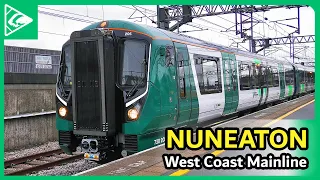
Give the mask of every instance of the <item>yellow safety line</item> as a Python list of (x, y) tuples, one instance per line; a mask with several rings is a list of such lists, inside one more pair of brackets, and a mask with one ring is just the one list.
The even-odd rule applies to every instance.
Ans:
[[(304, 107), (314, 102), (316, 100), (313, 100), (309, 102), (296, 108), (285, 114), (272, 121), (262, 127), (269, 127), (279, 121), (290, 115)], [(172, 176), (182, 176), (186, 174), (192, 170), (186, 169), (182, 170), (179, 170), (169, 175)], [(212, 154), (214, 155), (217, 156), (224, 152), (226, 150), (216, 150), (211, 153)]]
[(316, 100), (313, 100), (309, 102), (296, 108), (285, 114), (272, 121), (262, 127), (269, 127), (275, 123), (281, 120), (297, 111), (310, 104), (314, 102)]

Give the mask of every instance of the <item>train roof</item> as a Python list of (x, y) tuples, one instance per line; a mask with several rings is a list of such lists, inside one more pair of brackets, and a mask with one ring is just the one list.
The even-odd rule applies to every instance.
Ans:
[(308, 71), (313, 72), (315, 72), (315, 68), (314, 67), (310, 67), (299, 64), (294, 64), (294, 66), (300, 70)]
[[(188, 43), (205, 47), (212, 48), (232, 53), (258, 59), (261, 60), (275, 62), (281, 62), (288, 65), (295, 65), (285, 60), (278, 60), (272, 59), (268, 57), (245, 51), (238, 49), (225, 46), (210, 42), (206, 41), (200, 39), (185, 35), (176, 33), (158, 28), (142, 24), (139, 24), (123, 20), (108, 20), (106, 24), (107, 24), (105, 28), (126, 29), (141, 32), (150, 36), (160, 38), (168, 38), (168, 37), (172, 40), (176, 40)], [(101, 21), (90, 25), (82, 30), (100, 28), (100, 24), (105, 21)]]

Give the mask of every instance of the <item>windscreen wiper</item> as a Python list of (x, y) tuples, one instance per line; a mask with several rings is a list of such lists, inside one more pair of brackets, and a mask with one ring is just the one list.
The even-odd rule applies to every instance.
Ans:
[(135, 91), (139, 85), (143, 84), (143, 78), (139, 80), (130, 90), (127, 94), (126, 96), (128, 97), (132, 96)]
[[(143, 83), (144, 78), (143, 78), (139, 79), (139, 80), (130, 90), (127, 94), (126, 96), (127, 98), (133, 95), (133, 94), (137, 88), (137, 87)], [(144, 62), (140, 63), (146, 65), (146, 61), (144, 59), (143, 61)]]

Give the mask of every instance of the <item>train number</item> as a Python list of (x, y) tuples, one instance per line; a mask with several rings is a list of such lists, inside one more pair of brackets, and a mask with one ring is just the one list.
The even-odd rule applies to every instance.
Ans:
[(158, 145), (164, 143), (165, 141), (165, 137), (162, 137), (154, 140), (154, 145)]

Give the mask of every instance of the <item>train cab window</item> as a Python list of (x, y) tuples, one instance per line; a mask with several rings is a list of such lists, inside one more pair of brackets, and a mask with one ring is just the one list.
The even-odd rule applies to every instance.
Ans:
[(279, 87), (279, 78), (278, 69), (276, 68), (272, 68), (273, 80), (273, 87)]
[(121, 53), (120, 57), (121, 61), (120, 60), (119, 84), (122, 86), (133, 86), (137, 84), (138, 83), (142, 86), (146, 85), (147, 61), (148, 48), (146, 42), (137, 40), (125, 40), (121, 45)]
[(218, 93), (222, 92), (221, 85), (220, 74), (219, 61), (220, 63), (219, 58), (213, 57), (197, 56), (193, 59), (195, 60), (196, 71), (200, 90), (201, 94), (209, 94)]
[(251, 87), (250, 82), (251, 84), (250, 77), (250, 66), (248, 64), (241, 62), (239, 62), (239, 68), (240, 84), (240, 90), (247, 90), (251, 89)]
[(71, 79), (71, 49), (70, 45), (68, 45), (64, 47), (62, 55), (63, 55), (64, 64), (61, 66), (62, 68), (61, 76), (65, 78), (62, 79), (63, 85), (65, 88), (68, 87), (70, 88), (72, 84)]

